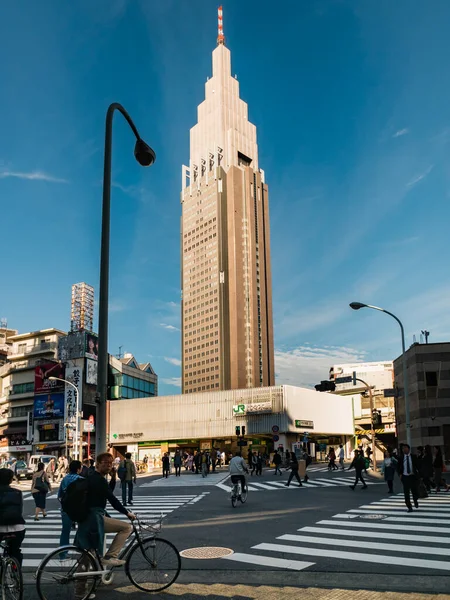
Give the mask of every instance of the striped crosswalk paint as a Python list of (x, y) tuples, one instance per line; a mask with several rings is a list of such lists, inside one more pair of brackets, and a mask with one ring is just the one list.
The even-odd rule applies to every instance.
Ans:
[[(248, 489), (253, 492), (258, 491), (274, 491), (298, 489), (299, 487), (295, 479), (288, 488), (286, 485), (288, 479), (269, 480), (264, 478), (263, 482), (258, 482), (253, 478), (249, 478), (248, 483)], [(307, 489), (319, 489), (335, 487), (348, 486), (353, 485), (354, 481), (354, 476), (350, 476), (347, 478), (335, 478), (331, 479), (319, 478), (309, 478), (307, 482), (302, 481), (302, 488)], [(226, 478), (214, 485), (226, 491), (230, 491), (231, 487)], [(366, 480), (367, 485), (380, 485), (380, 482)]]
[[(419, 509), (407, 514), (403, 496), (401, 494), (373, 502), (317, 522), (312, 526), (304, 526), (294, 532), (284, 533), (271, 543), (262, 542), (252, 547), (249, 552), (239, 554), (236, 561), (257, 564), (270, 564), (288, 569), (288, 566), (269, 561), (286, 560), (302, 555), (307, 560), (315, 560), (315, 570), (320, 569), (320, 560), (324, 559), (324, 568), (328, 568), (330, 560), (394, 565), (413, 570), (416, 574), (420, 569), (444, 572), (450, 571), (450, 496), (439, 495), (419, 500)], [(364, 552), (352, 551), (359, 544), (365, 548)], [(227, 560), (234, 560), (231, 554)], [(305, 565), (302, 569), (310, 568)]]
[[(59, 509), (47, 511), (47, 517), (36, 522), (32, 517), (26, 517), (26, 535), (22, 547), (24, 558), (23, 565), (24, 569), (37, 567), (45, 556), (59, 546), (61, 527), (61, 514)], [(156, 522), (161, 518), (169, 515), (179, 508), (193, 503), (207, 497), (207, 492), (198, 495), (162, 496), (136, 496), (133, 501), (132, 511), (144, 521), (150, 523)], [(111, 515), (118, 520), (127, 521), (126, 515), (115, 512)], [(106, 534), (107, 543), (111, 542), (115, 534)], [(69, 537), (72, 544), (76, 532), (72, 530)]]
[(229, 473), (227, 471), (223, 472), (210, 473), (205, 477), (203, 477), (199, 474), (183, 473), (177, 478), (173, 473), (167, 478), (162, 477), (146, 483), (141, 484), (139, 487), (147, 488), (162, 487), (199, 487), (216, 485), (229, 477)]

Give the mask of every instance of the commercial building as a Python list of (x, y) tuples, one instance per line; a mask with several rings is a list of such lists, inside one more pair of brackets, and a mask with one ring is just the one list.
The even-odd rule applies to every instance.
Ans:
[[(187, 394), (211, 390), (236, 389), (275, 385), (268, 194), (263, 171), (259, 168), (256, 128), (248, 119), (248, 106), (239, 96), (239, 83), (231, 73), (231, 58), (220, 26), (217, 45), (212, 55), (212, 77), (206, 81), (205, 100), (198, 106), (198, 122), (190, 131), (190, 165), (182, 167), (181, 272), (182, 302), (182, 391)], [(223, 17), (219, 8), (220, 25)]]
[[(374, 362), (343, 364), (332, 365), (329, 372), (329, 379), (335, 382), (341, 378), (350, 378), (355, 371), (357, 378), (366, 382), (372, 389), (373, 408), (379, 415), (375, 430), (380, 452), (388, 446), (394, 447), (396, 443), (396, 423), (393, 361), (383, 361), (381, 362)], [(372, 419), (372, 414), (369, 395), (363, 383), (357, 381), (356, 387), (351, 380), (343, 383), (336, 383), (335, 394), (353, 396), (355, 412), (355, 427), (359, 444), (365, 445), (369, 444)]]
[[(58, 448), (64, 439), (64, 431), (62, 419), (54, 417), (41, 406), (39, 418), (34, 421), (35, 403), (35, 383), (37, 370), (56, 363), (58, 339), (66, 334), (62, 331), (53, 328), (9, 336), (9, 342), (12, 343), (12, 348), (7, 357), (7, 361), (0, 369), (0, 456), (4, 458), (9, 457), (28, 457), (33, 450), (33, 442), (41, 445), (43, 450), (53, 448)], [(54, 391), (46, 390), (43, 394), (47, 400)], [(56, 405), (61, 404), (59, 397)], [(50, 404), (55, 400), (50, 397)]]
[(354, 436), (352, 399), (348, 397), (338, 397), (292, 386), (273, 386), (269, 387), (157, 397), (157, 401), (151, 398), (118, 401), (110, 403), (109, 442), (118, 454), (123, 455), (128, 451), (133, 453), (136, 458), (141, 459), (146, 455), (156, 463), (162, 453), (180, 448), (184, 450), (209, 449), (215, 448), (226, 451), (237, 451), (239, 439), (247, 443), (243, 448), (244, 453), (250, 449), (270, 452), (279, 447), (291, 450), (298, 444), (307, 444), (312, 456), (324, 456), (329, 446), (345, 442), (349, 451)]
[[(406, 352), (408, 376), (408, 386), (410, 406), (411, 432), (412, 444), (414, 448), (428, 444), (440, 446), (448, 460), (450, 456), (450, 342), (443, 343), (413, 344)], [(397, 414), (398, 436), (399, 442), (406, 441), (405, 406), (402, 355), (394, 361), (395, 384), (398, 391), (397, 406)]]

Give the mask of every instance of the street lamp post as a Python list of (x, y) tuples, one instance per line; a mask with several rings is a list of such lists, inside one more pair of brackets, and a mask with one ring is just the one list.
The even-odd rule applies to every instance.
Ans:
[(382, 308), (357, 302), (351, 302), (350, 307), (354, 310), (358, 310), (362, 308), (370, 308), (387, 314), (396, 320), (400, 327), (402, 344), (402, 357), (403, 377), (404, 391), (405, 413), (405, 420), (407, 444), (411, 447), (411, 434), (410, 411), (407, 367), (406, 356), (404, 326), (398, 317), (392, 313)]
[[(75, 442), (73, 446), (74, 452), (74, 459), (75, 457), (75, 452), (78, 457), (79, 450), (78, 446), (79, 428), (79, 415), (80, 413), (78, 388), (71, 382), (65, 379), (52, 376), (50, 376), (48, 380), (55, 381), (60, 381), (65, 383), (73, 388), (75, 392), (76, 408), (75, 431)], [(67, 441), (68, 431), (65, 423), (66, 435), (66, 458), (67, 456)]]
[(130, 126), (136, 138), (134, 153), (136, 160), (143, 166), (149, 166), (153, 164), (156, 158), (155, 153), (141, 138), (136, 127), (125, 109), (118, 103), (112, 103), (108, 109), (106, 117), (104, 163), (102, 217), (100, 275), (99, 314), (98, 329), (99, 338), (98, 351), (97, 406), (96, 427), (96, 454), (106, 450), (106, 410), (108, 363), (108, 312), (109, 290), (109, 260), (110, 238), (110, 212), (111, 178), (112, 134), (113, 117), (115, 110), (121, 112)]

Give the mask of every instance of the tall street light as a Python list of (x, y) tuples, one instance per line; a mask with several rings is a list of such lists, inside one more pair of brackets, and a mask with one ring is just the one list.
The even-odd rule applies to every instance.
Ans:
[(141, 138), (136, 127), (125, 109), (118, 103), (112, 103), (108, 109), (106, 117), (104, 161), (103, 190), (100, 270), (99, 320), (98, 325), (99, 342), (98, 347), (97, 411), (96, 424), (96, 455), (106, 450), (106, 409), (108, 366), (108, 313), (109, 291), (109, 260), (110, 238), (110, 212), (111, 178), (112, 132), (113, 115), (116, 110), (122, 113), (136, 137), (134, 152), (136, 160), (143, 166), (149, 166), (153, 164), (156, 158), (155, 153)]
[(350, 307), (354, 310), (358, 310), (362, 308), (370, 308), (387, 314), (396, 320), (400, 327), (402, 343), (402, 357), (403, 375), (404, 391), (405, 413), (405, 419), (407, 443), (411, 448), (411, 435), (410, 412), (407, 365), (406, 358), (405, 341), (404, 328), (402, 323), (398, 317), (392, 313), (382, 308), (357, 302), (351, 302)]
[[(50, 381), (60, 381), (70, 386), (74, 389), (75, 393), (76, 408), (75, 431), (75, 441), (73, 445), (74, 458), (78, 456), (79, 450), (78, 441), (79, 443), (79, 417), (80, 413), (79, 400), (79, 395), (77, 386), (71, 382), (65, 379), (51, 376), (49, 378)], [(66, 434), (66, 456), (67, 454), (67, 441), (68, 431), (65, 426)]]

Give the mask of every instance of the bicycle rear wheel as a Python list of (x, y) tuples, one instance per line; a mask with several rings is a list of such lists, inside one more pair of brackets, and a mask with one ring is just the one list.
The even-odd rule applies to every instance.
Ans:
[(125, 571), (127, 576), (134, 586), (143, 591), (150, 592), (156, 592), (164, 590), (174, 583), (178, 577), (181, 569), (181, 559), (178, 551), (172, 543), (166, 540), (158, 538), (148, 538), (134, 545), (129, 553), (125, 567)]
[(2, 588), (2, 600), (22, 600), (23, 594), (23, 580), (21, 568), (17, 560), (12, 557), (5, 557), (3, 565), (1, 582)]
[(242, 489), (241, 493), (240, 498), (241, 503), (245, 503), (247, 499), (248, 495), (248, 489), (246, 488), (244, 492)]
[(47, 555), (39, 566), (36, 575), (36, 586), (40, 600), (87, 600), (100, 580), (100, 575), (89, 575), (89, 572), (96, 572), (99, 568), (95, 559), (89, 552), (81, 550), (73, 546), (64, 546)]

